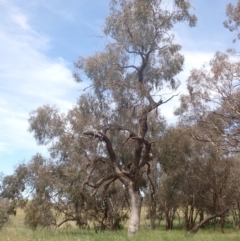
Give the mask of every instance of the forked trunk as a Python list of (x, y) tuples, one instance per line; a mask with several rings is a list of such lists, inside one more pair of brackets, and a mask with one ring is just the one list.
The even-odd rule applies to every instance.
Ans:
[(133, 190), (132, 186), (130, 185), (129, 189), (130, 203), (130, 215), (128, 229), (128, 235), (132, 236), (138, 232), (140, 224), (140, 218), (142, 201), (142, 197), (139, 191), (137, 191)]

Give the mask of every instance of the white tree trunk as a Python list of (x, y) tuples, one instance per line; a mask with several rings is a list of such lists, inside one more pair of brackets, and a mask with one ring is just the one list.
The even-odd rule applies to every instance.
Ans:
[(134, 191), (132, 187), (132, 185), (129, 186), (130, 205), (130, 216), (128, 228), (128, 235), (132, 236), (138, 232), (140, 224), (140, 218), (142, 201), (142, 197), (139, 191)]

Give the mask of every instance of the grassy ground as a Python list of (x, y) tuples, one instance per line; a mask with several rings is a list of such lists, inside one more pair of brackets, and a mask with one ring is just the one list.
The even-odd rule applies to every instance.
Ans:
[(212, 230), (201, 230), (195, 235), (187, 234), (182, 230), (176, 230), (170, 231), (158, 230), (150, 231), (143, 227), (139, 233), (136, 237), (128, 238), (126, 230), (116, 232), (112, 232), (108, 231), (96, 233), (92, 230), (80, 230), (74, 227), (70, 228), (63, 228), (56, 230), (46, 230), (40, 229), (36, 231), (32, 231), (24, 226), (23, 219), (23, 214), (20, 209), (15, 217), (11, 217), (10, 223), (5, 226), (0, 232), (0, 241), (69, 241), (67, 240), (76, 241), (125, 241), (129, 240), (138, 241), (179, 241), (183, 240), (190, 241), (226, 241), (230, 240), (235, 241), (240, 241), (240, 231), (231, 229), (227, 230), (225, 234), (222, 234), (218, 228), (216, 231)]

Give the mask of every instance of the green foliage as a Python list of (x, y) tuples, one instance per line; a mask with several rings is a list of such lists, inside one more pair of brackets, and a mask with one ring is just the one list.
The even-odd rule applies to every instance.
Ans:
[(7, 207), (8, 209), (7, 205), (6, 207), (4, 203), (3, 205), (1, 201), (0, 210), (0, 229), (3, 229), (1, 228), (5, 225), (4, 224), (8, 222), (9, 216), (7, 212)]
[(237, 36), (234, 40), (233, 38), (233, 42), (235, 42), (240, 39), (240, 35), (239, 31), (240, 21), (239, 15), (240, 11), (240, 1), (238, 0), (235, 6), (231, 3), (228, 4), (226, 8), (226, 9), (227, 20), (224, 21), (224, 26), (230, 30), (231, 32), (233, 31), (237, 33)]
[(53, 213), (51, 209), (51, 205), (43, 200), (40, 200), (37, 198), (28, 202), (27, 206), (25, 208), (25, 217), (24, 222), (26, 225), (28, 227), (33, 230), (36, 230), (38, 226), (45, 228), (45, 227), (49, 227), (51, 225), (55, 225), (56, 223)]

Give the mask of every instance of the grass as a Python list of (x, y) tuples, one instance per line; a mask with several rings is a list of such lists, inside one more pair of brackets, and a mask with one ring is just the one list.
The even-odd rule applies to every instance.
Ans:
[(18, 210), (16, 217), (11, 217), (9, 222), (0, 232), (0, 241), (69, 241), (67, 240), (76, 241), (126, 241), (130, 240), (137, 241), (181, 241), (229, 241), (227, 240), (236, 241), (240, 241), (240, 231), (231, 229), (226, 229), (226, 233), (222, 234), (219, 229), (214, 230), (210, 229), (205, 230), (201, 230), (195, 235), (188, 234), (182, 230), (171, 230), (173, 231), (156, 230), (152, 231), (143, 226), (140, 231), (138, 235), (128, 238), (126, 229), (120, 231), (114, 232), (108, 231), (96, 233), (92, 230), (81, 230), (75, 227), (69, 228), (64, 228), (53, 230), (40, 229), (33, 231), (25, 227), (23, 221), (24, 213), (20, 210)]

